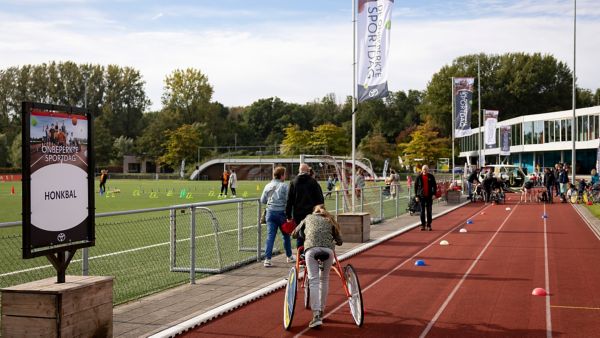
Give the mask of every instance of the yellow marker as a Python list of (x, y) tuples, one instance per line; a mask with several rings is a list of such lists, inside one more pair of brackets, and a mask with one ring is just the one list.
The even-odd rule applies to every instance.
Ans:
[(209, 191), (208, 195), (209, 197), (213, 197), (215, 194), (216, 193), (212, 190), (210, 191)]
[(133, 195), (134, 197), (138, 197), (141, 196), (140, 191), (141, 190), (137, 190), (137, 189), (133, 191)]
[(158, 198), (158, 194), (156, 192), (152, 192), (149, 194), (149, 198), (153, 199), (157, 199)]
[(174, 194), (172, 190), (170, 190), (167, 192), (167, 196), (169, 197), (172, 197)]
[(187, 193), (186, 198), (187, 199), (192, 199), (193, 195), (192, 193)]
[(244, 198), (248, 197), (248, 192), (246, 191), (244, 191), (242, 195)]

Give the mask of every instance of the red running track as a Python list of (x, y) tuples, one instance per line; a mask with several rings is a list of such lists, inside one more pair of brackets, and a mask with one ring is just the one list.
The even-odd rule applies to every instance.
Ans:
[[(509, 199), (506, 205), (470, 204), (435, 220), (432, 233), (414, 230), (389, 240), (342, 263), (351, 263), (356, 269), (362, 286), (366, 320), (360, 329), (354, 325), (337, 276), (332, 274), (324, 324), (320, 329), (307, 329), (312, 313), (302, 307), (302, 293), (299, 289), (293, 325), (289, 331), (284, 331), (282, 325), (283, 289), (190, 331), (185, 335), (192, 337), (283, 337), (291, 336), (414, 337), (600, 337), (600, 261), (600, 241), (570, 204), (517, 204)], [(549, 290), (550, 297), (532, 296), (531, 292), (536, 286)], [(414, 265), (415, 259), (424, 259), (428, 265), (420, 268)], [(438, 245), (443, 238), (449, 242), (449, 246)], [(463, 227), (467, 229), (467, 234), (457, 231)], [(467, 219), (473, 220), (473, 224), (465, 225)]]

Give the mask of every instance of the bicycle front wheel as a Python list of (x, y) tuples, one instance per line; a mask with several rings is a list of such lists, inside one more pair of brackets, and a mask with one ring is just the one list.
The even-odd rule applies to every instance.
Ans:
[(364, 318), (364, 309), (362, 299), (362, 294), (361, 289), (357, 275), (352, 265), (349, 264), (344, 267), (344, 274), (349, 294), (348, 302), (352, 316), (357, 326), (362, 326)]
[(283, 321), (284, 329), (288, 330), (291, 326), (294, 314), (296, 298), (297, 288), (297, 271), (295, 267), (292, 267), (288, 274), (287, 282), (285, 292), (284, 304), (283, 309)]

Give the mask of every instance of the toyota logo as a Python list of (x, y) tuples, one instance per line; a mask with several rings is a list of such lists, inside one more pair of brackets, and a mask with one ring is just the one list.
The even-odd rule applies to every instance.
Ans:
[(57, 237), (57, 239), (59, 242), (63, 242), (66, 238), (66, 235), (64, 233), (60, 233)]
[(378, 95), (378, 90), (376, 89), (372, 89), (373, 90), (370, 90), (368, 95), (370, 96), (368, 97), (374, 97)]

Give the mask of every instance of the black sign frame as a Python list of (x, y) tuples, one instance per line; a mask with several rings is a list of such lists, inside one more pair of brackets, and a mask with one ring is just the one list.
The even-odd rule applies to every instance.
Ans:
[[(22, 185), (23, 189), (22, 208), (22, 254), (24, 259), (46, 256), (57, 269), (59, 282), (64, 282), (64, 275), (67, 265), (77, 249), (95, 245), (95, 209), (94, 178), (95, 158), (93, 136), (93, 114), (88, 110), (83, 108), (30, 102), (22, 102)], [(76, 226), (65, 231), (77, 228), (75, 233), (71, 238), (63, 234), (66, 238), (65, 243), (59, 243), (59, 240), (45, 240), (42, 236), (51, 236), (56, 238), (56, 232), (61, 236), (61, 231), (49, 231), (35, 227), (32, 223), (32, 213), (31, 154), (31, 116), (33, 110), (46, 112), (51, 116), (55, 114), (73, 116), (73, 119), (84, 116), (87, 121), (87, 143), (86, 147), (87, 173), (87, 202), (87, 215), (83, 222)], [(68, 212), (68, 210), (58, 210), (58, 212)]]

